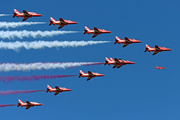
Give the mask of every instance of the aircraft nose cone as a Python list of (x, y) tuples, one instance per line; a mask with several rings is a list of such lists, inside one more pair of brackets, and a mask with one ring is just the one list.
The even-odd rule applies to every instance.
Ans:
[(39, 105), (43, 105), (41, 102)]
[(142, 43), (142, 41), (137, 40), (138, 43)]
[(135, 64), (135, 62), (131, 62), (131, 64)]
[(101, 76), (106, 76), (102, 74), (101, 74)]
[(41, 14), (37, 14), (39, 16), (43, 16)]
[(111, 33), (111, 31), (107, 31), (107, 33)]
[(168, 49), (166, 50), (171, 51), (173, 50), (168, 48)]
[(67, 89), (68, 91), (72, 91), (72, 89)]

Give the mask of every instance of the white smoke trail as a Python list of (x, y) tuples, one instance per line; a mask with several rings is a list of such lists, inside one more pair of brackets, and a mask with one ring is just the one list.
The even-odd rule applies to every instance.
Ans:
[(47, 22), (0, 22), (0, 28), (6, 28), (7, 29), (11, 27), (12, 28), (14, 28), (27, 25), (33, 25), (40, 24), (44, 24)]
[(55, 30), (51, 31), (39, 31), (41, 30), (35, 31), (28, 31), (24, 30), (22, 31), (0, 31), (0, 38), (5, 39), (12, 39), (16, 38), (23, 39), (24, 37), (28, 38), (31, 37), (35, 38), (40, 37), (51, 37), (55, 35), (59, 35), (62, 34), (60, 35), (71, 33), (78, 33), (78, 31), (53, 31)]
[(0, 64), (0, 72), (16, 71), (26, 71), (35, 70), (39, 70), (46, 69), (44, 70), (54, 69), (58, 69), (56, 68), (63, 69), (76, 67), (81, 66), (97, 65), (103, 64), (105, 63), (89, 62), (70, 62), (62, 63), (58, 62), (52, 63), (46, 63), (38, 62), (36, 63), (28, 63), (30, 64), (23, 63), (19, 64), (11, 63), (4, 63)]
[(0, 14), (0, 18), (2, 16), (10, 16), (10, 14)]
[(6, 42), (0, 41), (0, 49), (11, 49), (17, 51), (21, 50), (20, 49), (20, 48), (24, 48), (28, 50), (31, 49), (41, 49), (45, 47), (51, 48), (54, 47), (75, 47), (84, 46), (96, 44), (101, 44), (111, 42), (109, 41), (59, 41), (55, 40), (57, 41), (38, 41), (28, 42), (26, 41), (22, 42), (18, 41), (14, 42)]

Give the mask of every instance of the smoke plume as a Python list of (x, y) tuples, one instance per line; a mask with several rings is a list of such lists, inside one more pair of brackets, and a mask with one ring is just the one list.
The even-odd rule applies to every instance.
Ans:
[(74, 47), (85, 46), (98, 44), (102, 44), (110, 42), (111, 41), (59, 41), (55, 40), (57, 41), (38, 41), (28, 42), (26, 41), (22, 42), (18, 41), (14, 42), (6, 42), (0, 41), (0, 49), (11, 49), (17, 51), (18, 51), (22, 48), (25, 48), (26, 50), (33, 49), (42, 49), (46, 47), (48, 48), (57, 47), (64, 47), (62, 48), (69, 47)]

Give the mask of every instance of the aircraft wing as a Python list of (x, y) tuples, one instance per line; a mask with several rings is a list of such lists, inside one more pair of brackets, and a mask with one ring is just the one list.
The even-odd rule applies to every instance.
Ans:
[(113, 68), (116, 68), (117, 66), (118, 65), (114, 65)]
[(28, 101), (26, 101), (27, 105), (27, 106), (31, 106), (32, 104)]
[(32, 16), (25, 10), (23, 10), (24, 16)]
[(96, 37), (98, 34), (93, 34), (92, 38)]
[(118, 65), (117, 68), (123, 67), (122, 66), (122, 65)]
[(126, 36), (125, 38), (125, 42), (130, 42), (130, 41)]
[(95, 26), (94, 28), (94, 33), (101, 33)]
[(156, 44), (155, 46), (155, 50), (160, 50), (160, 49)]
[(154, 52), (153, 55), (155, 55), (159, 52)]
[(29, 17), (24, 17), (22, 21), (26, 21), (28, 18)]
[(60, 24), (65, 24), (66, 22), (61, 18), (59, 18), (60, 22)]
[(123, 47), (125, 47), (129, 44), (124, 44)]
[(91, 76), (93, 76), (93, 73), (89, 71), (88, 70), (88, 75)]
[(55, 95), (57, 95), (61, 92), (55, 92), (54, 96)]
[(60, 29), (65, 26), (63, 25), (59, 25), (58, 29)]
[(26, 110), (30, 108), (30, 106), (28, 106), (27, 105)]
[(58, 91), (63, 91), (57, 86), (55, 86), (57, 92)]
[(113, 59), (115, 60), (115, 63), (120, 63), (118, 59), (117, 58)]
[(88, 81), (93, 77), (88, 77), (87, 81)]

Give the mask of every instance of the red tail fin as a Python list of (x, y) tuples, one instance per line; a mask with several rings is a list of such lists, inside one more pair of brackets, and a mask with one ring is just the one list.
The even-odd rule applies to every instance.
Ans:
[(106, 59), (109, 63), (110, 59), (106, 57)]
[(47, 85), (48, 89), (54, 89), (49, 85)]
[(18, 100), (20, 104), (23, 104), (23, 101), (19, 99), (20, 100)]
[(56, 21), (54, 18), (50, 17), (50, 22), (49, 27), (52, 23), (53, 25), (53, 22), (57, 22)]
[(146, 43), (146, 48), (144, 52), (148, 51), (148, 50), (152, 48), (147, 44)]
[(115, 60), (113, 58), (109, 58), (113, 61)]
[(89, 31), (90, 30), (86, 25), (85, 27), (84, 34), (88, 33), (89, 34), (88, 30)]
[(17, 17), (20, 13), (18, 10), (14, 9), (14, 12), (13, 19), (16, 15)]
[(17, 10), (15, 9), (14, 9), (14, 13), (19, 14), (21, 13)]
[(106, 57), (106, 60), (104, 65), (108, 64), (109, 61), (110, 63), (110, 59)]
[(50, 20), (54, 22), (56, 22), (56, 20), (54, 18), (50, 17)]
[(79, 78), (84, 74), (86, 74), (81, 70), (80, 69)]
[[(118, 43), (119, 40), (122, 40), (117, 36), (116, 35), (115, 43), (114, 44)], [(119, 42), (119, 44), (120, 44), (120, 43)]]

